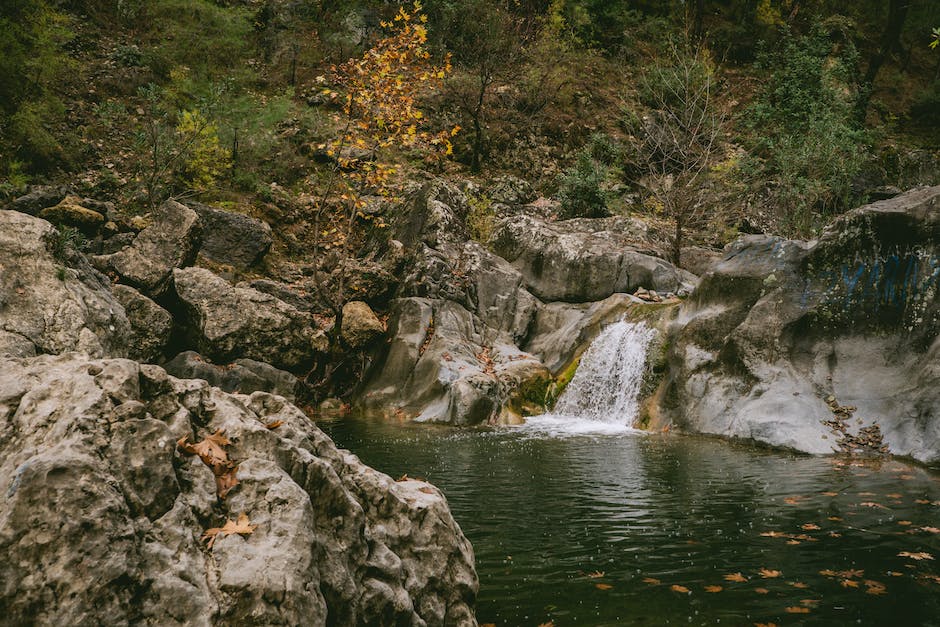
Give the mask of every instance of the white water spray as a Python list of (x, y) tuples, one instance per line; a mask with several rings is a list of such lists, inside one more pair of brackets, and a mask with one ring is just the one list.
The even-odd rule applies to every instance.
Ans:
[(631, 429), (638, 412), (638, 396), (645, 371), (647, 350), (656, 332), (644, 324), (621, 321), (610, 325), (601, 332), (582, 356), (577, 371), (557, 403), (553, 413), (528, 419), (525, 425), (540, 430), (568, 433), (620, 432)]

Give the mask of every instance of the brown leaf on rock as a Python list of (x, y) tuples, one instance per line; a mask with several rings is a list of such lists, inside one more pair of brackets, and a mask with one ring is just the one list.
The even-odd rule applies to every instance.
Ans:
[(236, 476), (238, 466), (231, 466), (227, 471), (221, 474), (216, 474), (216, 485), (219, 498), (224, 499), (227, 495), (239, 482)]
[(266, 428), (270, 430), (276, 429), (284, 424), (284, 420), (276, 420), (269, 423), (265, 424)]
[(205, 531), (202, 537), (203, 540), (208, 540), (207, 548), (211, 549), (217, 537), (237, 534), (242, 535), (250, 535), (257, 527), (257, 525), (250, 524), (249, 518), (245, 513), (241, 513), (235, 521), (227, 519), (225, 524), (221, 527), (211, 528)]
[(223, 447), (231, 444), (231, 441), (223, 435), (223, 430), (217, 430), (216, 432), (208, 436), (201, 441), (193, 444), (188, 443), (188, 438), (186, 435), (177, 442), (179, 448), (188, 453), (198, 455), (206, 465), (211, 467), (220, 464), (225, 464), (228, 460), (228, 456)]

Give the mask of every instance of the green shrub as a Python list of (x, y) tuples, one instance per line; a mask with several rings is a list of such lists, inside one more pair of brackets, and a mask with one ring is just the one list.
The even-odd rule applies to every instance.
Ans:
[(869, 139), (857, 122), (854, 109), (857, 96), (857, 54), (849, 38), (842, 36), (840, 29), (818, 25), (806, 36), (788, 36), (776, 47), (760, 52), (758, 63), (768, 74), (764, 86), (745, 115), (746, 139), (752, 156), (748, 166), (758, 184), (767, 190), (768, 200), (777, 210), (783, 226), (795, 234), (806, 235), (833, 214), (850, 207), (861, 200), (853, 190), (852, 183), (862, 170), (867, 158), (865, 147)]
[(579, 154), (575, 165), (564, 172), (559, 179), (559, 186), (558, 197), (561, 203), (561, 218), (566, 219), (584, 217), (591, 218), (606, 217), (609, 213), (607, 207), (610, 195), (604, 187), (608, 169), (605, 165), (592, 158), (590, 150), (583, 150)]
[(467, 225), (472, 239), (480, 243), (486, 243), (489, 239), (494, 229), (496, 218), (492, 200), (487, 195), (474, 195), (469, 198), (469, 211), (467, 217)]

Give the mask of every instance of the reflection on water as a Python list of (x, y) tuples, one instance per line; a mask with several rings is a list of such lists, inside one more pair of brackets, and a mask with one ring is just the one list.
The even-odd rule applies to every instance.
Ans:
[(462, 431), (348, 419), (319, 425), (369, 464), (389, 474), (428, 478), (446, 493), (455, 517), (474, 546), (481, 583), (478, 605), (479, 622), (501, 625), (652, 625), (671, 624), (940, 625), (940, 482), (936, 473), (900, 462), (866, 463), (792, 455), (702, 438), (651, 436), (630, 432), (552, 437), (550, 428)]

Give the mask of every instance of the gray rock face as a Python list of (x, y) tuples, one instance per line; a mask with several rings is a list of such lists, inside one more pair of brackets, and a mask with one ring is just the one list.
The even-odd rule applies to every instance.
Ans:
[(312, 318), (271, 295), (249, 288), (235, 287), (206, 269), (193, 267), (173, 270), (175, 291), (184, 309), (184, 325), (198, 350), (215, 361), (224, 362), (241, 357), (262, 361), (287, 370), (300, 368), (312, 360), (316, 352), (326, 350), (326, 341), (323, 332), (312, 327)]
[(670, 339), (670, 377), (660, 395), (660, 421), (672, 420), (685, 429), (755, 440), (814, 453), (829, 453), (835, 448), (835, 437), (820, 422), (833, 416), (825, 401), (831, 396), (844, 405), (857, 406), (858, 428), (877, 422), (892, 453), (930, 462), (940, 461), (940, 388), (936, 384), (940, 366), (940, 301), (937, 296), (940, 278), (940, 187), (923, 188), (849, 212), (834, 223), (817, 242), (804, 243), (763, 236), (746, 236), (728, 249), (723, 260), (709, 272), (674, 321)]
[(249, 394), (256, 391), (261, 391), (279, 395), (291, 402), (295, 401), (298, 379), (291, 374), (265, 363), (249, 359), (238, 359), (230, 364), (217, 365), (207, 361), (194, 351), (184, 351), (162, 366), (168, 373), (178, 378), (195, 379), (202, 379), (226, 392)]
[(648, 253), (655, 252), (646, 248), (642, 253), (639, 244), (643, 229), (627, 218), (581, 219), (551, 222), (525, 215), (510, 216), (499, 223), (491, 241), (493, 250), (521, 273), (529, 290), (543, 301), (589, 302), (601, 300), (617, 292), (631, 293), (639, 287), (665, 292), (677, 292), (684, 283), (690, 283), (694, 278), (678, 270), (671, 264)]
[(416, 298), (406, 298), (393, 301), (388, 326), (391, 344), (385, 358), (376, 369), (359, 399), (366, 410), (409, 417), (419, 421), (470, 424), (500, 420), (506, 412), (512, 412), (511, 403), (515, 390), (537, 379), (551, 378), (551, 374), (537, 359), (514, 346), (486, 340), (487, 328), (479, 323), (467, 310), (453, 301)]
[(371, 308), (366, 303), (359, 301), (352, 301), (345, 304), (343, 308), (342, 331), (342, 338), (352, 349), (363, 349), (385, 333), (385, 329), (381, 322)]
[[(6, 623), (50, 625), (111, 624), (212, 625), (248, 624), (375, 625), (475, 625), (472, 608), (477, 590), (472, 551), (437, 488), (416, 480), (397, 482), (363, 465), (353, 454), (339, 450), (300, 410), (270, 394), (229, 395), (200, 381), (176, 380), (159, 368), (125, 360), (93, 360), (72, 354), (0, 362), (0, 549), (0, 602)], [(182, 454), (175, 443), (180, 437), (195, 438), (223, 429), (239, 483), (220, 501), (211, 470), (196, 457)], [(200, 539), (205, 530), (244, 513), (255, 527), (251, 535), (218, 535), (211, 549)], [(272, 430), (265, 425), (284, 421)]]
[(216, 263), (228, 265), (240, 270), (247, 269), (259, 261), (269, 250), (273, 240), (270, 226), (266, 223), (247, 216), (223, 210), (199, 203), (192, 202), (187, 204), (199, 215), (202, 226), (202, 243), (199, 252)]
[(152, 362), (161, 357), (164, 349), (169, 341), (173, 323), (172, 316), (156, 303), (128, 286), (114, 284), (112, 288), (115, 298), (120, 302), (124, 309), (131, 327), (131, 335), (129, 339), (128, 356), (142, 362)]
[(56, 205), (64, 199), (69, 194), (69, 188), (62, 186), (35, 186), (31, 188), (30, 192), (13, 200), (10, 204), (8, 208), (12, 210), (34, 216), (44, 209)]
[(116, 253), (96, 258), (97, 263), (116, 272), (121, 280), (149, 296), (160, 296), (166, 289), (173, 269), (189, 265), (194, 261), (201, 238), (202, 230), (198, 215), (191, 209), (169, 199), (154, 212), (153, 222), (139, 233), (132, 244)]
[(131, 329), (123, 308), (111, 293), (107, 280), (88, 265), (82, 256), (66, 250), (59, 251), (55, 257), (57, 230), (44, 220), (14, 211), (1, 211), (0, 216), (0, 330), (3, 336), (0, 351), (22, 355), (80, 350), (95, 356), (126, 356)]

